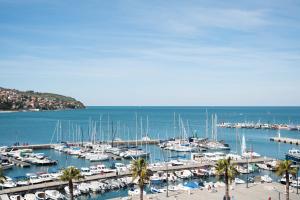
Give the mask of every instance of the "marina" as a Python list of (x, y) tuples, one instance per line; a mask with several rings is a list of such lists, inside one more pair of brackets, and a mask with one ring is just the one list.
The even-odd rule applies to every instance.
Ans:
[[(11, 179), (5, 185), (5, 189), (1, 190), (0, 194), (7, 194), (10, 199), (17, 195), (21, 195), (24, 199), (26, 194), (41, 195), (47, 191), (47, 195), (67, 196), (66, 183), (59, 180), (59, 175), (65, 167), (76, 166), (86, 178), (75, 181), (78, 188), (83, 186), (82, 192), (78, 192), (79, 197), (106, 199), (120, 196), (124, 197), (136, 194), (135, 185), (130, 178), (131, 174), (130, 167), (132, 159), (143, 157), (148, 161), (149, 168), (154, 173), (151, 179), (151, 184), (146, 186), (146, 194), (166, 192), (166, 177), (169, 176), (169, 182), (171, 190), (181, 190), (185, 188), (184, 184), (189, 181), (204, 184), (211, 182), (218, 184), (214, 168), (217, 160), (230, 157), (240, 174), (235, 180), (235, 184), (243, 184), (247, 181), (258, 180), (262, 182), (277, 182), (280, 178), (276, 176), (274, 172), (277, 161), (284, 158), (291, 148), (289, 143), (273, 143), (269, 140), (278, 136), (278, 130), (268, 129), (254, 129), (261, 132), (257, 133), (250, 129), (223, 129), (219, 127), (217, 121), (223, 119), (222, 114), (211, 114), (211, 120), (205, 110), (202, 121), (187, 115), (170, 112), (168, 117), (152, 120), (156, 118), (148, 112), (136, 114), (132, 113), (131, 121), (118, 119), (112, 114), (97, 119), (98, 111), (88, 120), (74, 122), (67, 119), (55, 121), (46, 129), (51, 131), (47, 139), (39, 141), (39, 136), (29, 144), (24, 141), (17, 140), (16, 144), (2, 143), (7, 147), (1, 147), (2, 162), (5, 175)], [(282, 138), (290, 138), (294, 132), (287, 130), (280, 130)], [(266, 144), (275, 151), (267, 151), (265, 147)], [(34, 115), (37, 113), (23, 113), (27, 115)], [(268, 139), (256, 139), (259, 137), (268, 137)], [(256, 143), (264, 140), (264, 145)], [(293, 185), (297, 187), (294, 177)], [(163, 127), (168, 126), (168, 131)], [(109, 188), (111, 184), (116, 186)], [(3, 166), (8, 166), (7, 170)], [(157, 112), (155, 115), (160, 116)]]

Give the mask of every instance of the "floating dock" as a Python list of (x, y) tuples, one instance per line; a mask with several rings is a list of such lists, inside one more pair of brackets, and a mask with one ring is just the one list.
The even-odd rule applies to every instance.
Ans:
[(300, 145), (300, 139), (291, 138), (281, 137), (274, 137), (270, 138), (270, 142), (271, 141), (282, 143), (297, 145)]
[[(113, 145), (115, 146), (122, 145), (143, 145), (148, 144), (152, 145), (159, 144), (160, 142), (160, 140), (137, 140), (139, 141), (133, 140), (130, 140), (126, 141), (113, 141)], [(11, 146), (10, 149), (18, 150), (16, 149), (31, 149), (35, 150), (44, 149), (51, 149), (54, 145), (58, 145), (54, 143), (52, 144), (35, 144), (29, 145)], [(79, 143), (67, 143), (69, 142), (65, 143), (71, 146), (79, 145), (84, 144), (82, 145), (88, 144), (87, 142)], [(101, 143), (112, 144), (112, 141), (106, 141), (104, 142)]]
[(1, 156), (4, 158), (8, 160), (15, 165), (21, 167), (30, 167), (30, 164), (29, 163), (18, 160), (12, 157)]

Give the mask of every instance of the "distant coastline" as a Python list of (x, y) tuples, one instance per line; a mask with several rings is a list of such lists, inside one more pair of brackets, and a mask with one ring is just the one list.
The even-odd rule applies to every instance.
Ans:
[(52, 110), (63, 110), (80, 109), (84, 109), (85, 105), (81, 102), (73, 98), (57, 94), (49, 93), (43, 93), (31, 91), (21, 91), (14, 89), (9, 89), (0, 87), (0, 113), (21, 112), (34, 112)]

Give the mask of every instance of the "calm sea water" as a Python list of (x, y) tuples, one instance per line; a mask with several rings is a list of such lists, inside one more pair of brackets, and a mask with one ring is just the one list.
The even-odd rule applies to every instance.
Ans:
[[(5, 145), (11, 145), (16, 142), (33, 144), (50, 143), (52, 138), (56, 141), (56, 136), (52, 137), (58, 120), (62, 123), (63, 140), (76, 140), (74, 134), (76, 125), (80, 127), (83, 133), (83, 139), (87, 140), (91, 137), (88, 133), (90, 121), (97, 121), (97, 127), (98, 131), (96, 136), (98, 139), (111, 140), (111, 122), (118, 137), (124, 140), (136, 138), (136, 122), (138, 125), (138, 138), (142, 138), (140, 132), (145, 133), (147, 128), (147, 117), (148, 119), (148, 135), (153, 139), (157, 138), (164, 139), (179, 135), (178, 125), (177, 127), (179, 114), (185, 127), (188, 135), (196, 134), (200, 137), (205, 137), (206, 122), (206, 109), (210, 120), (212, 114), (217, 114), (218, 118), (218, 122), (244, 122), (281, 123), (300, 124), (300, 107), (88, 107), (87, 109), (79, 110), (36, 112), (0, 113), (0, 146)], [(240, 146), (241, 137), (245, 135), (247, 146), (262, 155), (278, 158), (284, 158), (284, 154), (293, 146), (286, 144), (280, 144), (269, 141), (270, 137), (277, 136), (277, 131), (273, 130), (243, 129), (239, 129), (237, 133), (235, 129), (226, 129), (218, 128), (218, 139), (226, 141), (234, 152), (240, 152)], [(30, 172), (43, 172), (51, 170), (54, 168), (61, 168), (70, 165), (81, 167), (92, 165), (89, 161), (74, 158), (52, 150), (40, 150), (51, 158), (59, 161), (59, 165), (52, 167), (45, 167), (15, 168), (6, 172), (6, 174), (13, 177)], [(151, 151), (151, 156), (150, 161), (162, 161), (171, 155), (157, 147), (148, 145), (146, 148)], [(287, 137), (300, 138), (300, 132), (296, 131), (281, 131), (281, 137)], [(88, 197), (99, 199), (122, 195), (127, 195), (126, 191), (121, 191), (117, 192), (111, 192), (105, 196)], [(189, 154), (182, 154), (182, 156), (189, 157)], [(112, 163), (106, 162), (104, 163), (109, 166)], [(174, 112), (175, 114), (175, 127), (174, 124)], [(100, 117), (101, 119), (101, 132), (100, 129)]]

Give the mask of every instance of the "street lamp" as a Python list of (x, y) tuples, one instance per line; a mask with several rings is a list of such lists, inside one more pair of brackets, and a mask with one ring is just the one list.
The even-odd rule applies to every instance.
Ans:
[(280, 191), (278, 190), (274, 187), (273, 186), (273, 190), (277, 192), (278, 192), (278, 196), (279, 198), (278, 199), (280, 200), (281, 199), (280, 196)]
[(249, 177), (248, 176), (249, 172), (249, 168), (248, 157), (246, 157), (247, 167), (247, 177), (246, 188), (248, 188)]
[(300, 167), (299, 165), (293, 165), (291, 166), (297, 169), (296, 179), (297, 177), (297, 185), (296, 186), (297, 190), (297, 194), (299, 194), (298, 191), (299, 187), (298, 178), (299, 167)]

